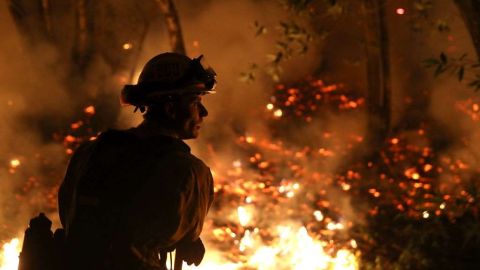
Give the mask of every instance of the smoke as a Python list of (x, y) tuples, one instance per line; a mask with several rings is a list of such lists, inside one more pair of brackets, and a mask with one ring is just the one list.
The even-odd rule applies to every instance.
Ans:
[[(240, 74), (246, 71), (254, 63), (263, 66), (267, 61), (267, 55), (276, 52), (275, 41), (280, 35), (276, 27), (281, 20), (287, 21), (291, 15), (276, 2), (270, 1), (210, 1), (199, 7), (186, 1), (179, 1), (177, 6), (181, 21), (188, 54), (193, 57), (203, 54), (218, 75), (217, 93), (203, 98), (210, 115), (204, 121), (199, 140), (186, 141), (192, 148), (193, 153), (203, 159), (213, 170), (217, 182), (234, 180), (224, 178), (225, 172), (233, 170), (232, 164), (248, 159), (236, 144), (240, 136), (250, 136), (259, 140), (274, 141), (268, 121), (266, 106), (271, 100), (275, 85), (270, 76), (259, 71), (255, 80), (249, 83), (240, 81)], [(344, 135), (356, 134), (361, 138), (365, 132), (365, 116), (361, 114), (339, 115), (331, 113), (311, 123), (295, 127), (285, 127), (291, 135), (286, 143), (287, 150), (300, 151), (304, 145), (318, 145), (325, 149), (339, 151), (336, 155), (326, 159), (321, 163), (304, 159), (301, 165), (311, 172), (321, 172), (325, 175), (334, 175), (338, 168), (348, 160), (344, 153), (352, 150), (352, 138)], [(322, 44), (318, 42), (311, 46), (307, 54), (289, 60), (283, 65), (282, 82), (292, 82), (302, 80), (308, 75), (313, 74), (322, 60)], [(137, 77), (142, 66), (149, 58), (168, 49), (163, 19), (152, 23), (137, 70)], [(319, 190), (326, 189), (331, 202), (342, 210), (342, 215), (345, 220), (355, 220), (356, 216), (345, 193), (328, 186), (332, 184), (332, 179), (319, 179), (315, 188)], [(138, 124), (141, 120), (140, 114), (132, 114), (133, 107), (123, 107), (118, 122), (119, 126), (126, 127)], [(282, 206), (276, 206), (274, 210), (257, 213), (265, 223), (287, 222), (278, 214)], [(258, 171), (249, 168), (247, 164), (243, 163), (242, 178), (253, 179), (258, 178)], [(231, 213), (222, 217), (223, 212), (212, 213), (216, 220), (227, 219), (233, 222), (236, 217), (236, 209), (231, 209)], [(267, 26), (267, 34), (255, 37), (255, 28), (252, 24), (256, 21)], [(291, 209), (306, 202), (301, 197), (289, 202)], [(278, 159), (277, 153), (265, 152), (263, 158), (268, 161)], [(313, 181), (309, 175), (296, 179), (299, 183)], [(325, 132), (331, 133), (335, 138), (331, 140), (323, 136)], [(273, 198), (258, 198), (261, 205), (266, 205), (265, 201)], [(333, 149), (342, 144), (343, 149)]]
[[(6, 2), (1, 2), (0, 7), (0, 32), (2, 32), (2, 41), (0, 45), (0, 57), (2, 61), (0, 65), (0, 120), (2, 127), (0, 131), (0, 188), (2, 192), (0, 199), (0, 224), (2, 228), (0, 238), (4, 238), (14, 236), (25, 228), (30, 217), (40, 211), (48, 211), (52, 209), (55, 199), (50, 197), (51, 189), (58, 181), (59, 175), (48, 174), (53, 171), (47, 168), (63, 168), (65, 161), (64, 150), (62, 146), (45, 139), (39, 128), (47, 123), (39, 123), (40, 119), (44, 119), (59, 114), (65, 115), (71, 113), (71, 103), (61, 86), (59, 79), (60, 66), (56, 65), (58, 61), (58, 56), (55, 49), (45, 44), (37, 44), (31, 51), (27, 51), (24, 45), (24, 41), (18, 32), (9, 13)], [(58, 68), (44, 68), (53, 65)], [(56, 215), (50, 217), (55, 219)]]
[[(476, 170), (480, 165), (480, 142), (479, 138), (480, 134), (480, 127), (475, 117), (476, 111), (474, 107), (480, 103), (480, 96), (475, 92), (473, 88), (466, 86), (473, 75), (468, 73), (462, 82), (458, 81), (456, 74), (445, 74), (435, 79), (432, 83), (432, 95), (431, 104), (429, 111), (442, 130), (440, 133), (447, 137), (448, 144), (443, 145), (444, 149), (441, 154), (441, 159), (452, 167), (458, 168), (458, 173), (461, 177), (456, 176), (447, 172), (442, 175), (439, 181), (444, 192), (451, 194), (460, 194), (463, 190), (467, 190), (472, 181), (476, 181), (477, 174)], [(467, 54), (467, 57), (473, 61), (477, 60), (475, 50), (472, 45), (470, 35), (457, 9), (452, 2), (451, 6), (446, 6), (443, 10), (450, 10), (448, 15), (451, 19), (448, 24), (452, 30), (442, 41), (437, 44), (431, 44), (433, 50), (446, 52), (446, 54), (453, 58), (457, 58), (463, 54)]]

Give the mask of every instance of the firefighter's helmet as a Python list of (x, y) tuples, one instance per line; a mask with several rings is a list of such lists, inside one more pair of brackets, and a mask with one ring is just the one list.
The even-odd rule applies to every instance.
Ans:
[(193, 59), (181, 54), (175, 53), (162, 53), (149, 60), (145, 65), (139, 77), (137, 84), (131, 85), (125, 85), (122, 91), (121, 96), (122, 103), (133, 105), (140, 108), (154, 104), (156, 99), (161, 96), (178, 94), (195, 93), (203, 94), (210, 93), (215, 93), (214, 89), (216, 84), (216, 74), (212, 68), (208, 67), (204, 67), (202, 63), (203, 55)]

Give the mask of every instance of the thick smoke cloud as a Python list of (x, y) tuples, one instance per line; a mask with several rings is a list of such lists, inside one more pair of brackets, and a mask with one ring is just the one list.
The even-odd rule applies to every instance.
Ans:
[[(42, 173), (46, 166), (59, 168), (64, 166), (65, 158), (63, 147), (57, 143), (46, 142), (38, 129), (42, 124), (35, 120), (35, 115), (50, 116), (71, 113), (70, 102), (60, 84), (59, 79), (61, 78), (60, 69), (46, 69), (45, 67), (57, 62), (57, 56), (54, 49), (44, 44), (37, 44), (31, 51), (27, 51), (22, 38), (19, 34), (8, 11), (7, 2), (3, 1), (0, 5), (0, 30), (2, 37), (0, 44), (0, 108), (0, 121), (2, 125), (0, 132), (0, 189), (2, 193), (0, 197), (0, 238), (11, 237), (24, 230), (29, 218), (37, 211), (46, 211), (45, 207), (50, 206), (53, 198), (46, 197), (50, 192), (49, 188), (59, 179), (54, 176)], [(25, 198), (18, 194), (26, 194)]]
[[(274, 26), (281, 20), (288, 20), (290, 14), (274, 1), (213, 1), (177, 1), (188, 54), (193, 57), (203, 54), (218, 73), (218, 93), (204, 98), (209, 114), (202, 128), (201, 138), (195, 142), (190, 142), (195, 153), (206, 160), (213, 168), (225, 168), (238, 158), (232, 145), (237, 136), (246, 134), (269, 139), (271, 135), (263, 118), (274, 84), (270, 78), (260, 72), (256, 80), (249, 84), (239, 81), (239, 75), (254, 62), (261, 65), (266, 62), (266, 55), (275, 51), (274, 41), (278, 33)], [(47, 143), (34, 120), (36, 115), (48, 116), (73, 114), (78, 104), (69, 98), (63, 84), (69, 64), (59, 60), (59, 52), (47, 44), (38, 44), (28, 49), (9, 15), (6, 1), (0, 5), (0, 31), (3, 37), (0, 47), (0, 119), (2, 126), (0, 133), (0, 226), (7, 228), (4, 235), (0, 232), (0, 239), (10, 237), (23, 230), (30, 216), (50, 203), (50, 199), (44, 197), (52, 183), (59, 180), (43, 174), (42, 169), (47, 161), (51, 167), (65, 167), (64, 147), (56, 143)], [(391, 45), (402, 50), (392, 49), (392, 70), (394, 117), (394, 124), (398, 124), (400, 117), (405, 110), (404, 98), (414, 89), (421, 91), (414, 83), (419, 78), (425, 80), (421, 87), (434, 89), (428, 111), (457, 137), (470, 137), (473, 143), (468, 148), (455, 144), (451, 146), (451, 152), (478, 164), (471, 153), (480, 150), (480, 146), (474, 138), (479, 129), (468, 122), (459, 122), (452, 101), (471, 95), (465, 89), (448, 77), (433, 80), (418, 62), (419, 58), (447, 49), (452, 52), (465, 52), (474, 55), (468, 35), (459, 16), (455, 13), (449, 15), (452, 20), (451, 28), (455, 31), (453, 42), (448, 39), (449, 34), (440, 34), (421, 38), (422, 47), (417, 47), (413, 56), (409, 43), (413, 36), (420, 39), (419, 35), (410, 33), (399, 17), (390, 18)], [(294, 81), (314, 72), (327, 53), (337, 66), (342, 61), (337, 51), (322, 51), (324, 45), (317, 42), (305, 56), (301, 56), (286, 63), (282, 79)], [(358, 115), (347, 118), (334, 115), (325, 118), (325, 122), (296, 131), (305, 139), (320, 137), (322, 128), (336, 133), (352, 132), (361, 135), (365, 133), (365, 115)], [(161, 52), (169, 50), (163, 18), (158, 18), (151, 23), (137, 66), (137, 74), (148, 59)], [(101, 82), (95, 74), (109, 74), (113, 73), (100, 58), (87, 74), (87, 79), (92, 81), (87, 90), (94, 96), (98, 94), (95, 85)], [(112, 127), (125, 128), (139, 124), (142, 115), (132, 113), (133, 107), (123, 107), (116, 123), (112, 123)], [(30, 176), (41, 177), (40, 187), (33, 187), (26, 198), (15, 198), (16, 191), (24, 187), (25, 182)], [(264, 35), (254, 38), (253, 21), (258, 21), (268, 27), (268, 32)], [(345, 160), (334, 158), (320, 170), (334, 172)], [(348, 219), (355, 218), (346, 198), (338, 201)], [(21, 164), (15, 173), (10, 172), (12, 159), (19, 159)], [(341, 78), (363, 78), (364, 73), (352, 74), (345, 72)], [(451, 2), (437, 9), (437, 12), (455, 10)], [(406, 74), (411, 74), (412, 65), (421, 73), (405, 79)], [(363, 83), (351, 80), (344, 83), (361, 87)], [(343, 51), (347, 51), (351, 44), (347, 42), (341, 42)], [(351, 54), (356, 57), (364, 52), (355, 51)], [(208, 145), (214, 143), (214, 151), (210, 151)], [(363, 64), (362, 60), (355, 58), (355, 63)], [(340, 197), (332, 190), (332, 197)], [(117, 1), (115, 5), (121, 5), (123, 1)], [(112, 87), (111, 91), (121, 91)], [(303, 144), (301, 137), (297, 143)], [(442, 17), (446, 14), (434, 14)]]

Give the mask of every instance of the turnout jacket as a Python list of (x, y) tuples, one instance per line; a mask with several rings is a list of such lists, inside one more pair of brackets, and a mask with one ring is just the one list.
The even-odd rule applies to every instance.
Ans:
[(70, 269), (149, 269), (162, 268), (159, 264), (158, 253), (173, 250), (179, 241), (198, 241), (205, 218), (213, 200), (213, 180), (210, 170), (202, 161), (191, 154), (190, 149), (182, 140), (161, 135), (144, 138), (140, 137), (130, 130), (124, 131), (110, 130), (101, 134), (96, 140), (81, 145), (73, 155), (68, 166), (64, 180), (60, 187), (58, 197), (60, 219), (66, 233), (66, 256)]

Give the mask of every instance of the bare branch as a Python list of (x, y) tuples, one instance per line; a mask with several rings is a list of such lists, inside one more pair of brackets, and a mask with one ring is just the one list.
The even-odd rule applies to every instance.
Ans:
[(169, 36), (171, 48), (173, 52), (181, 53), (182, 54), (186, 54), (186, 51), (182, 34), (179, 17), (175, 5), (172, 0), (155, 0), (161, 11), (164, 16)]

